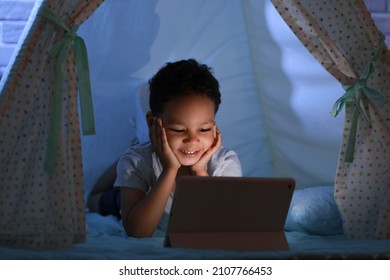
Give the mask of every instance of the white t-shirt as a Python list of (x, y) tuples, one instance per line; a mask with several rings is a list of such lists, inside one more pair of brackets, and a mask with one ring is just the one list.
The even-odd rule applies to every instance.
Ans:
[[(155, 184), (162, 171), (162, 167), (156, 154), (152, 150), (151, 143), (146, 143), (140, 145), (129, 147), (120, 158), (117, 167), (117, 177), (113, 187), (129, 187), (138, 189), (148, 193)], [(242, 171), (240, 162), (237, 155), (234, 151), (221, 147), (212, 157), (207, 166), (207, 171), (210, 176), (242, 176)], [(169, 213), (172, 201), (172, 195), (168, 201), (165, 209), (165, 213)]]

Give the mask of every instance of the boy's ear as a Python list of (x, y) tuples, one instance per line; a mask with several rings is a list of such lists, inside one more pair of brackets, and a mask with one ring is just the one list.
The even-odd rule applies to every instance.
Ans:
[(150, 112), (152, 111), (148, 111), (146, 114), (146, 119), (148, 127), (149, 128), (153, 125), (154, 121), (154, 117), (152, 113)]

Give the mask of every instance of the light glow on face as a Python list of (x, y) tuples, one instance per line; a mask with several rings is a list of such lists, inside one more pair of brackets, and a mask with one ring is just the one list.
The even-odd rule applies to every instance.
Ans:
[(196, 94), (189, 95), (177, 98), (165, 104), (164, 111), (161, 116), (166, 133), (169, 146), (182, 165), (186, 166), (190, 166), (198, 162), (202, 155), (210, 148), (214, 141), (216, 135), (215, 108), (213, 101), (209, 98), (205, 96)]

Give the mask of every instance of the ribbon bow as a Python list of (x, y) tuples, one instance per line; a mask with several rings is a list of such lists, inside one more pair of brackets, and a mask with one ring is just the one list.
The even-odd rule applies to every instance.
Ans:
[(332, 109), (331, 113), (333, 117), (337, 116), (347, 102), (353, 101), (356, 105), (353, 114), (349, 136), (346, 149), (345, 160), (347, 162), (352, 162), (354, 157), (355, 144), (356, 138), (357, 122), (360, 112), (363, 112), (368, 120), (370, 119), (368, 115), (365, 111), (364, 105), (362, 101), (363, 97), (367, 98), (373, 103), (378, 106), (382, 106), (387, 103), (388, 100), (378, 91), (371, 87), (367, 86), (367, 81), (370, 77), (374, 71), (374, 63), (378, 58), (382, 51), (384, 46), (384, 37), (381, 33), (381, 43), (376, 53), (363, 74), (357, 82), (353, 85), (342, 85), (346, 92), (342, 97), (337, 100)]
[(84, 40), (78, 36), (76, 32), (79, 26), (75, 26), (68, 28), (62, 19), (56, 15), (52, 9), (45, 6), (40, 10), (40, 15), (50, 20), (58, 27), (65, 31), (64, 37), (52, 47), (49, 53), (49, 57), (56, 59), (55, 70), (55, 79), (53, 104), (50, 115), (50, 124), (45, 162), (45, 171), (50, 174), (54, 174), (58, 139), (60, 133), (62, 110), (62, 96), (65, 77), (66, 73), (65, 64), (69, 49), (73, 46), (75, 53), (75, 62), (78, 78), (77, 82), (79, 95), (82, 129), (84, 135), (95, 134), (94, 116), (91, 92), (89, 69), (87, 51)]

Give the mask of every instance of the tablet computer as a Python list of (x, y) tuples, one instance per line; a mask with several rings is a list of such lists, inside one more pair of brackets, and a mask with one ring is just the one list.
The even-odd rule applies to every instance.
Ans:
[(203, 177), (190, 176), (178, 178), (177, 182), (164, 243), (165, 247), (183, 248), (243, 250), (253, 251), (264, 250), (289, 250), (284, 231), (284, 226), (295, 186), (295, 180), (291, 178), (266, 178), (244, 177)]

